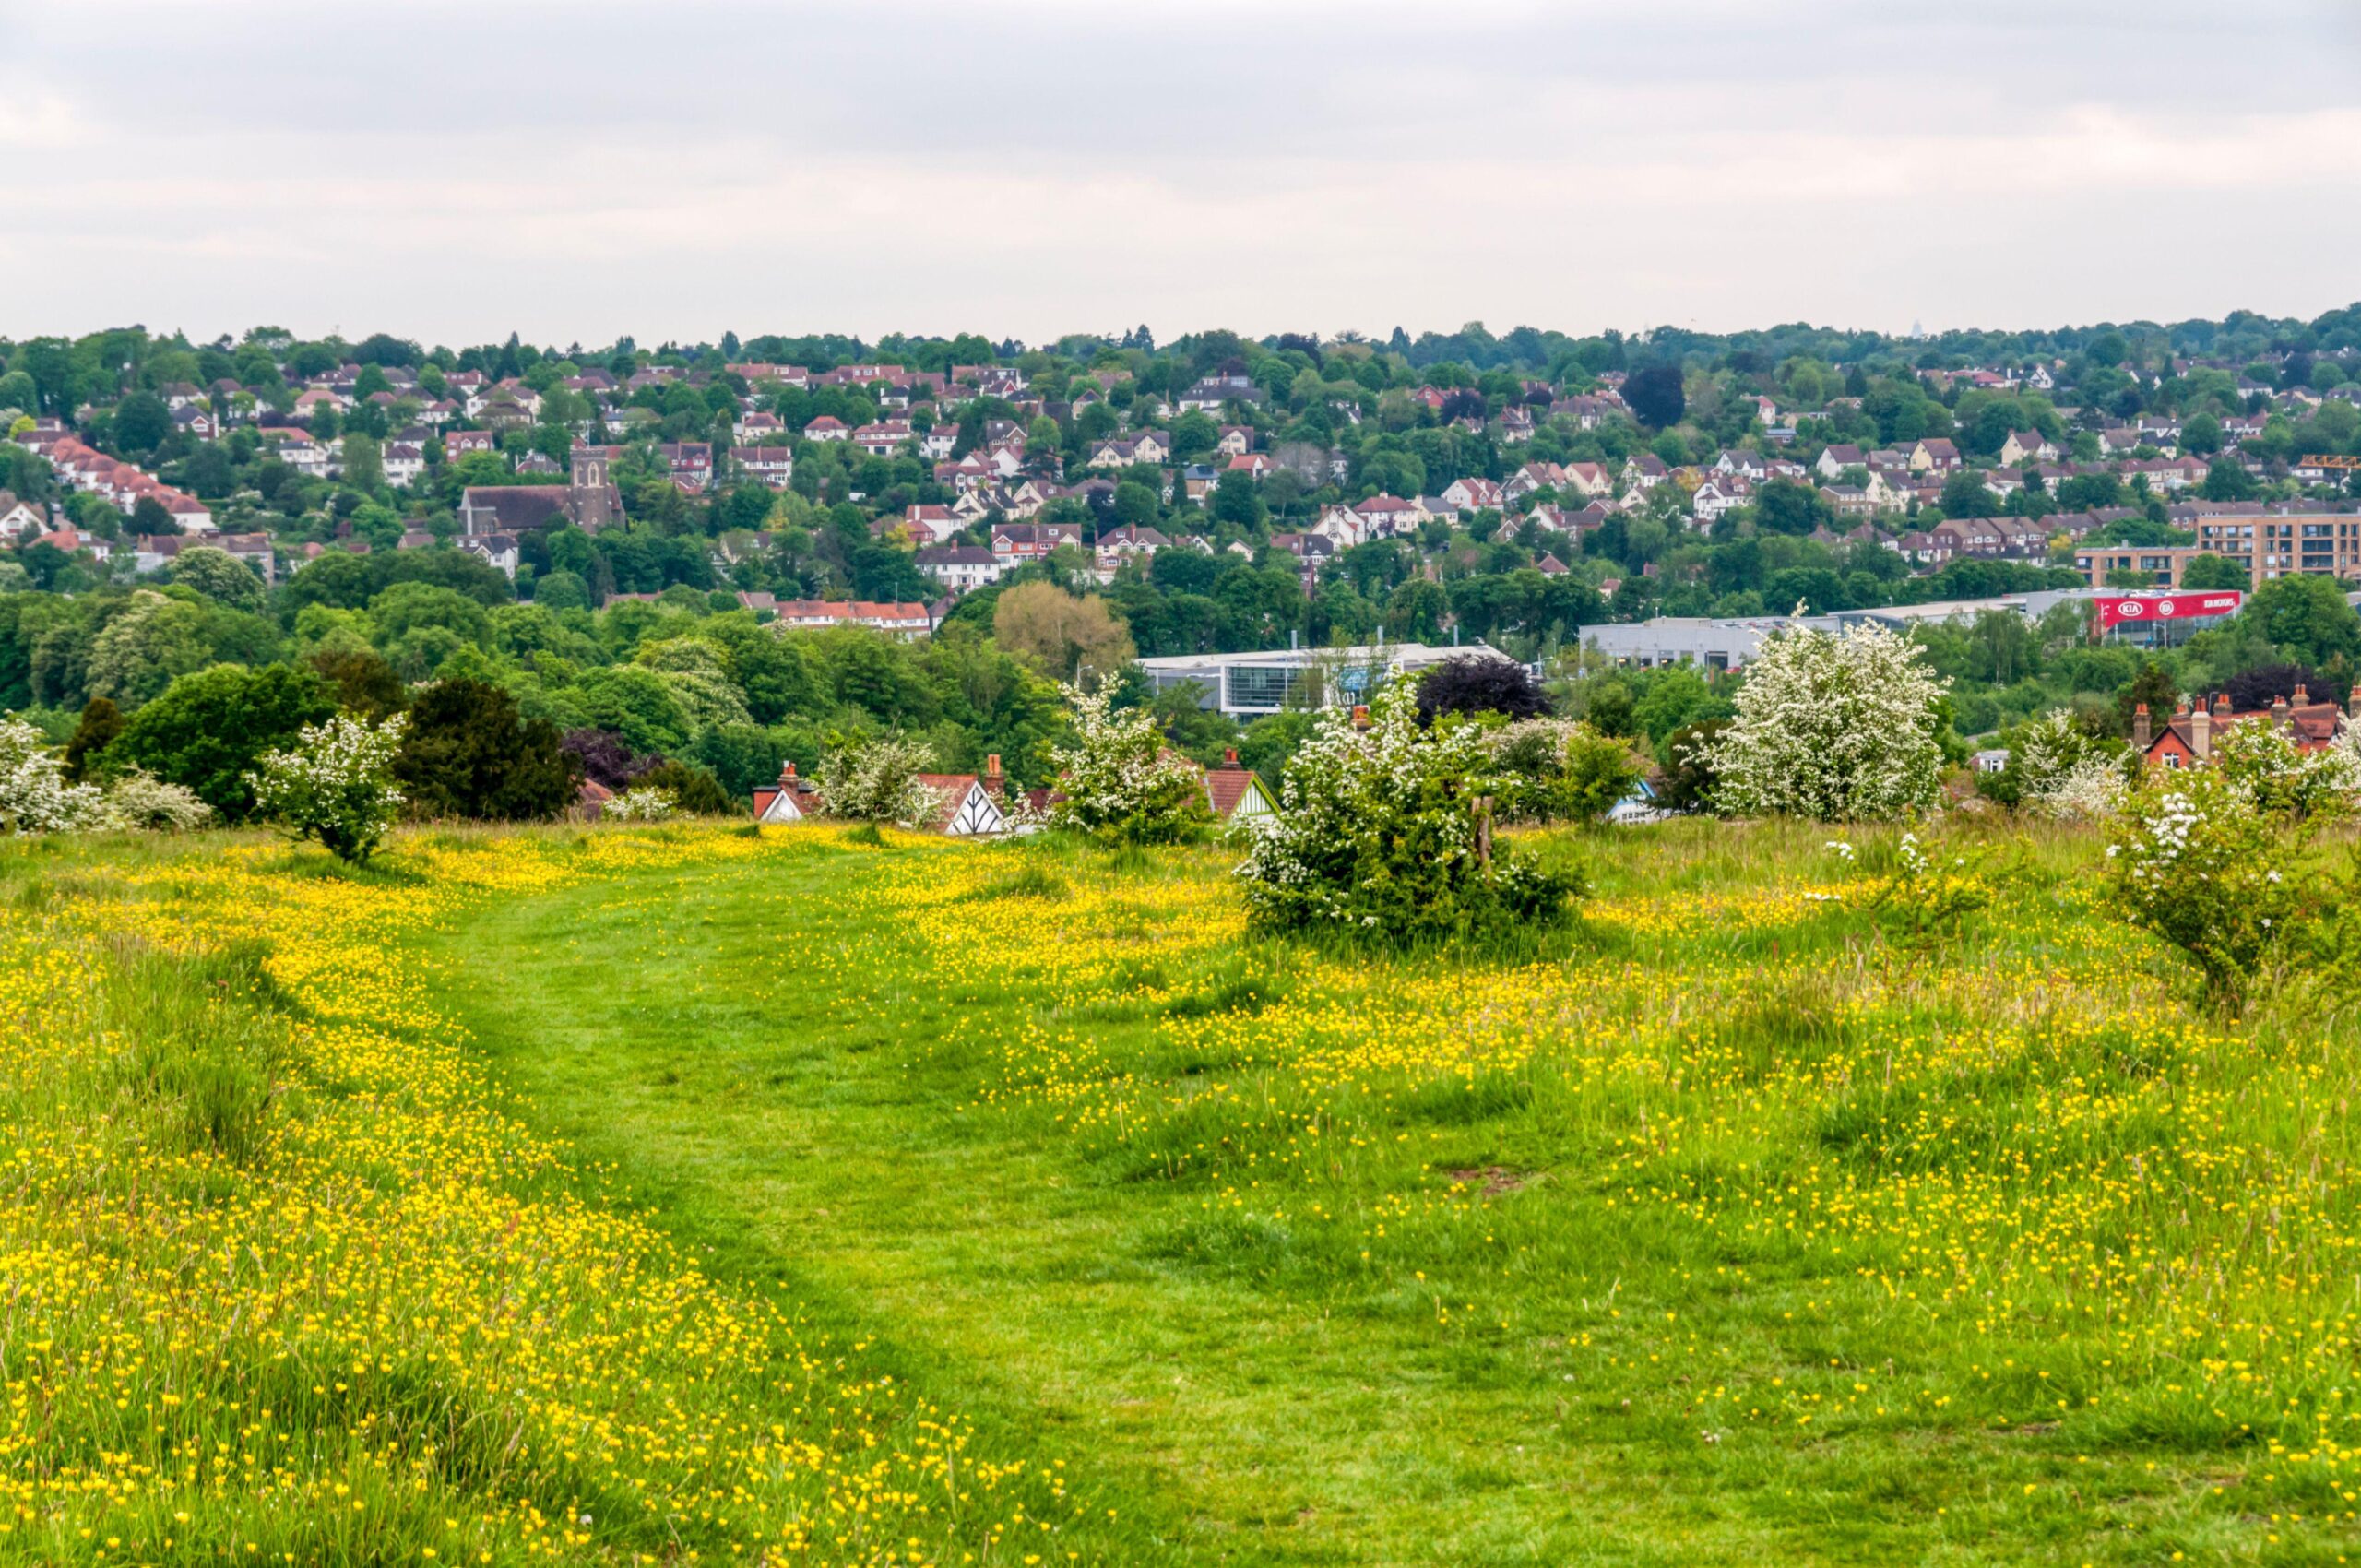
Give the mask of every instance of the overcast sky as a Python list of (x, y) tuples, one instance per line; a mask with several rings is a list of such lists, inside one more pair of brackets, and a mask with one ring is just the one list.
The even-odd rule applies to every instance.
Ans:
[(1184, 4), (814, 5), (502, 0), (357, 6), (325, 0), (0, 0), (0, 337), (140, 324), (205, 338), (268, 322), (303, 332), (392, 330), (430, 342), (703, 339), (765, 331), (977, 331), (1036, 340), (1075, 330), (1449, 330), (1468, 320), (1584, 331), (1671, 323), (1716, 330), (1798, 320), (1897, 330), (2218, 315), (2236, 307), (2306, 316), (2361, 296), (2361, 7), (2338, 0), (1858, 2), (1198, 0)]

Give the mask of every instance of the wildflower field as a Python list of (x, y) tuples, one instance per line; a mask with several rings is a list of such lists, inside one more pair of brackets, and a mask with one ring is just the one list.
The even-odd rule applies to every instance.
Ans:
[[(692, 826), (397, 837), (366, 874), (259, 840), (43, 841), (0, 855), (8, 1168), (0, 1200), (0, 1561), (1156, 1563), (2339, 1562), (2361, 1543), (2361, 1260), (2350, 1097), (2355, 1019), (2333, 989), (2201, 1013), (2188, 964), (2101, 908), (2098, 840), (2062, 828), (1983, 842), (1971, 824), (1904, 849), (1894, 837), (1692, 823), (1526, 841), (1548, 866), (1585, 871), (1596, 895), (1566, 931), (1472, 953), (1394, 957), (1251, 936), (1224, 849), (1129, 850)], [(1915, 921), (1869, 897), (1899, 856), (1921, 851), (1977, 895)]]

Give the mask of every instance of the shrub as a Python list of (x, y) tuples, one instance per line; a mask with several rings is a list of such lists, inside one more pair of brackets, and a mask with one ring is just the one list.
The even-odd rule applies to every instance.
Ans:
[(1102, 841), (1125, 844), (1166, 844), (1184, 842), (1198, 837), (1212, 819), (1204, 776), (1195, 764), (1167, 750), (1154, 712), (1140, 708), (1120, 715), (1110, 710), (1111, 692), (1086, 694), (1075, 685), (1064, 688), (1073, 711), (1077, 740), (1057, 753), (1063, 799), (1053, 807), (1052, 822), (1076, 828)]
[(2342, 810), (2361, 786), (2361, 750), (2356, 750), (2355, 731), (2342, 725), (2334, 743), (2315, 752), (2305, 752), (2279, 725), (2264, 719), (2251, 719), (2233, 725), (2213, 742), (2213, 768), (2248, 796), (2257, 810), (2267, 815), (2299, 821), (2319, 813)]
[(1429, 670), (1418, 682), (1418, 707), (1421, 723), (1430, 724), (1441, 714), (1498, 713), (1513, 720), (1536, 719), (1549, 712), (1546, 693), (1525, 665), (1505, 658), (1466, 655), (1453, 658)]
[(1491, 933), (1519, 921), (1554, 919), (1579, 891), (1574, 882), (1548, 874), (1527, 857), (1504, 849), (1488, 852), (1489, 829), (1478, 802), (1498, 792), (1499, 780), (1482, 730), (1465, 723), (1418, 724), (1415, 687), (1396, 682), (1377, 695), (1367, 731), (1358, 730), (1344, 708), (1328, 709), (1287, 768), (1277, 815), (1256, 821), (1252, 850), (1238, 869), (1253, 924), (1277, 932), (1327, 929), (1396, 944)]
[(175, 680), (163, 695), (134, 713), (120, 737), (103, 753), (103, 767), (144, 766), (160, 779), (188, 788), (230, 823), (243, 821), (255, 808), (250, 780), (261, 758), (273, 749), (291, 746), (304, 728), (328, 719), (338, 709), (314, 672), (279, 665), (259, 670), (222, 665)]
[(1721, 809), (1747, 814), (1789, 814), (1830, 822), (1892, 819), (1933, 803), (1939, 792), (1941, 763), (1938, 707), (1945, 684), (1920, 666), (1922, 650), (1880, 625), (1855, 625), (1834, 635), (1798, 626), (1768, 638), (1736, 697), (1737, 717), (1711, 746)]
[(2070, 822), (2094, 822), (2110, 820), (2119, 814), (2129, 790), (2122, 763), (2094, 756), (2082, 761), (2052, 780), (2044, 790), (2028, 801), (2029, 807), (2053, 819)]
[(2032, 814), (2066, 819), (2096, 819), (2112, 815), (2119, 805), (2133, 764), (2128, 748), (2112, 735), (2097, 732), (2080, 716), (2061, 708), (2023, 726), (2011, 740), (2007, 765), (1997, 774), (1979, 775), (1976, 785), (1980, 794)]
[[(1987, 907), (1994, 895), (1994, 878), (1980, 862), (1972, 864), (1967, 854), (1929, 855), (1915, 833), (1904, 833), (1894, 848), (1891, 869), (1860, 903), (1895, 943), (1906, 946), (1929, 947), (1959, 934), (1966, 917)], [(1827, 846), (1851, 865), (1857, 858), (1851, 843), (1838, 841)]]
[(391, 778), (407, 724), (406, 716), (397, 715), (374, 727), (342, 715), (302, 731), (296, 748), (267, 754), (250, 781), (258, 810), (298, 840), (315, 839), (338, 858), (352, 863), (365, 862), (381, 842), (405, 799)]
[(205, 826), (212, 816), (211, 809), (186, 788), (159, 780), (143, 769), (131, 768), (109, 787), (94, 815), (95, 826), (122, 830), (174, 832), (194, 830)]
[(1499, 774), (1498, 806), (1505, 821), (1596, 823), (1629, 794), (1644, 773), (1644, 762), (1622, 741), (1601, 733), (1584, 723), (1535, 719), (1488, 731), (1487, 747)]
[(817, 781), (824, 812), (834, 817), (874, 825), (887, 822), (912, 829), (931, 826), (944, 808), (943, 793), (919, 776), (933, 765), (932, 752), (923, 743), (896, 736), (838, 747), (824, 759)]
[(1659, 810), (1682, 814), (1714, 812), (1718, 779), (1714, 761), (1715, 742), (1728, 727), (1729, 719), (1713, 719), (1684, 726), (1669, 733), (1664, 749), (1669, 759), (1656, 802)]
[(643, 786), (633, 787), (602, 804), (600, 814), (604, 820), (650, 822), (668, 820), (676, 815), (676, 801), (669, 790)]
[(65, 747), (64, 759), (65, 774), (72, 781), (83, 781), (99, 756), (123, 731), (126, 723), (117, 705), (109, 697), (98, 696), (90, 699), (81, 713), (76, 728)]
[(13, 716), (0, 719), (0, 824), (10, 834), (41, 834), (73, 830), (91, 824), (101, 805), (101, 791), (93, 785), (67, 783), (62, 763), (44, 746), (42, 734), (31, 724)]
[(626, 793), (647, 790), (665, 795), (676, 812), (692, 815), (717, 816), (738, 814), (740, 807), (710, 772), (676, 760), (667, 759), (639, 774)]
[(2291, 933), (2301, 905), (2284, 864), (2293, 859), (2287, 825), (2259, 808), (2252, 791), (2221, 769), (2207, 768), (2152, 775), (2130, 797), (2108, 848), (2112, 899), (2129, 920), (2177, 946), (2200, 968), (2208, 999), (2228, 1010), (2242, 1003), (2250, 980)]
[(600, 729), (585, 727), (566, 731), (561, 738), (561, 747), (575, 757), (580, 776), (612, 790), (622, 790), (656, 763), (656, 758), (638, 755), (619, 736)]

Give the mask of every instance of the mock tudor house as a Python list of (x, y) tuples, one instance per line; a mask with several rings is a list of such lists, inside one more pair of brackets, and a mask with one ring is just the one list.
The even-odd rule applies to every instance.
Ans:
[(1276, 811), (1256, 775), (1240, 764), (1235, 748), (1226, 750), (1222, 765), (1205, 770), (1205, 783), (1209, 803), (1216, 817), (1226, 822), (1247, 821), (1276, 815)]
[(932, 824), (933, 830), (948, 837), (991, 835), (1007, 831), (1008, 823), (1002, 804), (1004, 788), (997, 754), (990, 759), (985, 775), (965, 774), (954, 775), (919, 774), (919, 781), (941, 793), (943, 807)]

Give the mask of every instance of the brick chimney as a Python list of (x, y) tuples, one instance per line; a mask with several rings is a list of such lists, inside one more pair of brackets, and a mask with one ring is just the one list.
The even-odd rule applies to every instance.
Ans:
[(1000, 754), (990, 754), (988, 757), (981, 783), (988, 793), (997, 800), (1004, 794), (1005, 783)]
[(1240, 767), (1237, 750), (1233, 747), (1225, 749), (1224, 762), (1222, 766), (1226, 768), (1235, 769)]
[(2191, 749), (2198, 762), (2202, 763), (2210, 759), (2211, 744), (2213, 731), (2213, 716), (2201, 702), (2192, 711), (2189, 718), (2189, 737)]
[(2136, 705), (2132, 723), (2132, 743), (2135, 750), (2144, 754), (2152, 743), (2152, 722), (2149, 706), (2143, 702)]
[(2299, 683), (2295, 687), (2290, 706), (2297, 707), (2308, 706), (2310, 701), (2307, 687), (2303, 684)]
[(2217, 719), (2227, 719), (2232, 711), (2226, 693), (2217, 693), (2213, 700), (2212, 711)]
[(796, 766), (791, 760), (788, 760), (783, 765), (778, 780), (783, 787), (793, 789), (797, 778)]

